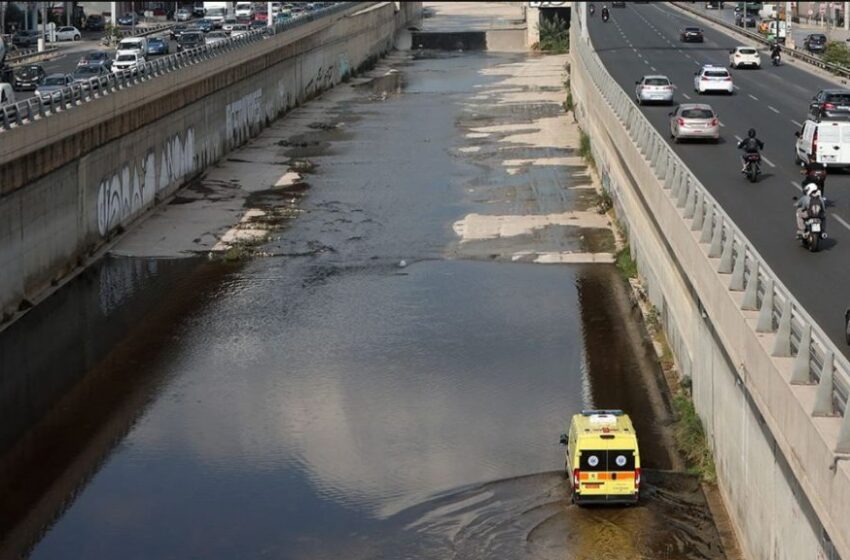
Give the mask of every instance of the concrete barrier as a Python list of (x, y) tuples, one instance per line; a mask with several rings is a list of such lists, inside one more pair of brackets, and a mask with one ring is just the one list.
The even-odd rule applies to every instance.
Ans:
[(581, 126), (590, 134), (600, 173), (630, 236), (632, 250), (683, 374), (692, 380), (695, 405), (705, 427), (716, 461), (720, 487), (748, 555), (753, 558), (850, 558), (850, 462), (845, 460), (850, 432), (850, 406), (846, 406), (846, 361), (789, 293), (734, 224), (608, 74), (585, 35), (582, 18), (577, 17), (571, 35), (571, 83)]
[(385, 2), (314, 22), (264, 40), (251, 49), (235, 49), (212, 60), (195, 63), (154, 80), (142, 80), (134, 87), (108, 94), (100, 100), (4, 133), (0, 153), (0, 305), (7, 318), (17, 310), (21, 301), (31, 300), (83, 262), (113, 236), (220, 157), (259, 132), (267, 123), (347, 77), (354, 70), (392, 48), (396, 31), (419, 12), (420, 3), (404, 3), (401, 7)]

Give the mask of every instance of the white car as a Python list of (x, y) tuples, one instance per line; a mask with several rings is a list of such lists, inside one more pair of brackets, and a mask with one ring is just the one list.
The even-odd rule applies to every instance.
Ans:
[(142, 64), (146, 62), (146, 59), (133, 50), (127, 51), (118, 51), (116, 56), (112, 64), (112, 71), (115, 72), (122, 70), (135, 70)]
[(253, 18), (254, 14), (254, 8), (253, 3), (249, 2), (237, 2), (235, 9), (235, 14), (237, 19), (244, 19), (249, 20)]
[(77, 41), (81, 39), (81, 34), (79, 30), (75, 27), (71, 26), (58, 27), (55, 33), (56, 33), (56, 41)]
[(734, 94), (734, 87), (730, 73), (725, 68), (717, 66), (706, 65), (696, 72), (694, 78), (694, 90), (699, 93), (718, 92), (724, 92), (730, 94)]
[(759, 68), (761, 67), (761, 60), (757, 49), (749, 46), (738, 46), (729, 51), (729, 63), (732, 68), (750, 67)]
[(230, 34), (230, 38), (235, 38), (241, 35), (247, 34), (250, 30), (247, 24), (237, 24), (232, 27)]
[(227, 17), (229, 18), (225, 18), (224, 22), (222, 25), (222, 31), (228, 34), (232, 32), (234, 26), (239, 24), (238, 23), (237, 19), (232, 17)]
[(206, 45), (214, 45), (218, 43), (222, 43), (228, 41), (228, 35), (223, 31), (212, 31), (206, 35)]
[(636, 81), (635, 97), (639, 105), (648, 102), (658, 102), (666, 104), (673, 104), (673, 85), (667, 76), (660, 75), (647, 75)]

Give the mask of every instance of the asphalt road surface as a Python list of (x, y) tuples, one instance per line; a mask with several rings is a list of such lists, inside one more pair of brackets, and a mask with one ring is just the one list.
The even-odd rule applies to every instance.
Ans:
[[(693, 89), (693, 74), (705, 63), (728, 67), (728, 50), (742, 42), (710, 28), (705, 28), (705, 43), (680, 43), (678, 34), (684, 26), (700, 24), (695, 18), (681, 13), (665, 4), (657, 3), (635, 5), (629, 3), (625, 9), (611, 9), (611, 20), (605, 25), (598, 16), (590, 19), (590, 31), (594, 45), (610, 73), (632, 95), (635, 81), (645, 74), (666, 74), (676, 85), (675, 103), (698, 102), (711, 104), (722, 123), (720, 144), (689, 143), (673, 144), (669, 137), (669, 106), (643, 106), (641, 110), (727, 212), (786, 286), (847, 356), (843, 327), (844, 312), (850, 299), (850, 178), (842, 171), (830, 172), (825, 193), (834, 204), (828, 210), (828, 230), (830, 238), (819, 253), (813, 254), (803, 249), (795, 238), (793, 197), (800, 194), (800, 171), (794, 160), (795, 133), (805, 119), (809, 101), (820, 88), (839, 87), (834, 83), (789, 65), (774, 67), (768, 64), (759, 70), (730, 70), (735, 86), (734, 95), (699, 95)], [(740, 172), (740, 152), (736, 148), (737, 140), (745, 135), (753, 127), (765, 144), (762, 175), (756, 184), (750, 184)]]

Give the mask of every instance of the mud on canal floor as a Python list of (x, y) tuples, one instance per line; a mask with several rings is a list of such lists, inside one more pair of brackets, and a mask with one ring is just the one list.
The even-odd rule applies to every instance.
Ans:
[[(6, 430), (0, 481), (0, 557), (28, 554), (35, 558), (440, 558), (711, 559), (724, 557), (697, 481), (666, 472), (672, 464), (665, 425), (670, 421), (652, 348), (630, 304), (626, 285), (613, 264), (538, 265), (531, 262), (589, 263), (615, 247), (606, 218), (593, 213), (591, 177), (574, 152), (577, 132), (561, 109), (564, 57), (396, 53), (366, 78), (341, 86), (289, 115), (208, 174), (204, 186), (165, 210), (189, 218), (201, 210), (229, 218), (201, 244), (210, 247), (254, 206), (273, 212), (278, 192), (290, 192), (284, 207), (297, 211), (259, 250), (270, 257), (230, 263), (206, 259), (152, 260), (139, 256), (107, 259), (2, 334), (3, 394), (3, 412), (28, 421)], [(578, 508), (570, 504), (558, 438), (573, 413), (590, 406), (621, 407), (631, 412), (641, 439), (643, 465), (651, 470), (640, 506), (630, 508)], [(151, 222), (118, 252), (134, 254), (156, 222)], [(240, 193), (232, 178), (254, 184)]]

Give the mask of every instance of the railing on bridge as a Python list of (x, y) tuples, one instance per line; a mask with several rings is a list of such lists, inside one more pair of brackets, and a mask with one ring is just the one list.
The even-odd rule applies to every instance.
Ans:
[(31, 98), (17, 103), (0, 107), (0, 133), (64, 111), (86, 102), (95, 100), (112, 92), (130, 87), (140, 82), (149, 80), (170, 72), (217, 57), (221, 54), (245, 47), (269, 37), (325, 17), (348, 10), (360, 3), (343, 2), (312, 12), (307, 15), (277, 23), (270, 27), (251, 31), (215, 44), (207, 45), (169, 55), (146, 62), (133, 69), (122, 70), (66, 87), (48, 96)]
[(691, 230), (699, 233), (699, 241), (709, 244), (709, 257), (719, 258), (718, 272), (730, 274), (729, 290), (743, 292), (742, 309), (758, 311), (756, 332), (776, 334), (772, 353), (773, 357), (791, 357), (795, 358), (791, 384), (817, 384), (816, 399), (811, 412), (813, 416), (829, 416), (843, 414), (843, 420), (834, 453), (850, 454), (850, 363), (795, 298), (710, 193), (684, 163), (605, 68), (587, 39), (574, 41), (577, 46), (572, 55), (581, 59), (601, 97), (628, 131), (630, 138), (652, 166), (655, 174), (685, 219), (691, 220)]

